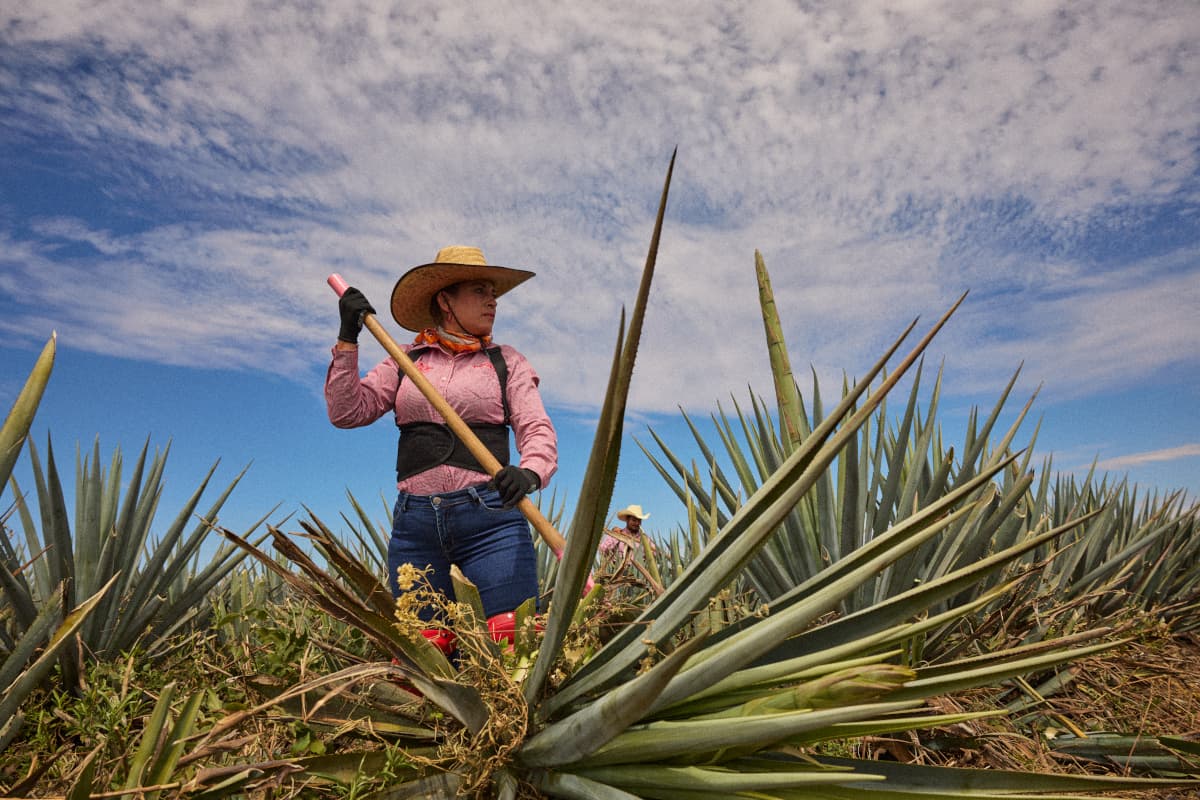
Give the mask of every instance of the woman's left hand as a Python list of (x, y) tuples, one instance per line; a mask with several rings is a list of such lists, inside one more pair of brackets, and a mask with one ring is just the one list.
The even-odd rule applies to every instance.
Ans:
[(491, 484), (499, 491), (504, 508), (512, 508), (526, 495), (538, 489), (540, 485), (540, 478), (531, 470), (510, 465), (501, 468), (492, 479)]

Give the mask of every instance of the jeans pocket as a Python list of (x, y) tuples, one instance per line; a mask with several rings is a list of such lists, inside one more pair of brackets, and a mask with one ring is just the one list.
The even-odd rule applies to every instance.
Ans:
[(477, 497), (479, 505), (486, 514), (493, 515), (514, 515), (518, 518), (523, 518), (523, 515), (515, 505), (508, 507), (504, 507), (499, 491), (493, 488), (491, 489), (483, 489), (477, 491)]
[(486, 511), (494, 513), (509, 513), (514, 508), (505, 508), (497, 491), (490, 491), (485, 493), (480, 493), (479, 500), (480, 506)]

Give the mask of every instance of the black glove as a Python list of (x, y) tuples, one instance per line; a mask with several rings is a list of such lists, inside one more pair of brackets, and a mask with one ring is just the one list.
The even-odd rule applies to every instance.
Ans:
[(530, 470), (510, 465), (501, 468), (495, 475), (490, 483), (499, 491), (504, 508), (512, 508), (527, 494), (537, 490), (540, 486), (540, 480), (536, 473)]
[(362, 316), (367, 313), (374, 315), (376, 312), (361, 291), (353, 287), (348, 287), (339, 300), (339, 309), (341, 324), (337, 340), (349, 343), (357, 343), (359, 333), (363, 326)]

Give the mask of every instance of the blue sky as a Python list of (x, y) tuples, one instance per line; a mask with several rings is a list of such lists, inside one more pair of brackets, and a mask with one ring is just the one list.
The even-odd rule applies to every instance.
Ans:
[[(553, 485), (569, 505), (578, 492), (621, 308), (632, 304), (669, 155), (680, 148), (613, 510), (636, 501), (651, 511), (650, 532), (666, 533), (683, 513), (631, 441), (652, 426), (687, 460), (697, 455), (680, 421), (680, 406), (703, 423), (718, 404), (771, 390), (752, 267), (757, 248), (769, 267), (795, 368), (818, 373), (826, 390), (863, 371), (914, 316), (930, 323), (966, 289), (970, 297), (929, 353), (945, 369), (942, 412), (945, 439), (959, 443), (969, 407), (989, 409), (1020, 366), (1012, 413), (1041, 386), (1026, 437), (1041, 418), (1035, 453), (1081, 476), (1092, 462), (1149, 490), (1200, 490), (1200, 16), (1194, 2), (611, 3), (602, 7), (531, 1), (491, 7), (422, 2), (161, 4), (40, 0), (0, 8), (0, 407), (8, 408), (51, 330), (59, 335), (59, 359), (33, 434), (42, 447), (49, 433), (64, 468), (99, 435), (103, 453), (171, 444), (163, 524), (216, 460), (219, 488), (251, 464), (220, 522), (238, 530), (279, 504), (279, 516), (309, 507), (329, 522), (348, 509), (347, 489), (379, 514), (390, 499), (394, 428), (388, 420), (352, 433), (328, 425), (320, 391), (338, 316), (325, 276), (338, 271), (382, 307), (397, 276), (449, 244), (479, 244), (491, 262), (536, 270), (539, 276), (503, 300), (495, 334), (530, 356), (561, 439), (562, 465)], [(384, 354), (364, 345), (364, 368)]]

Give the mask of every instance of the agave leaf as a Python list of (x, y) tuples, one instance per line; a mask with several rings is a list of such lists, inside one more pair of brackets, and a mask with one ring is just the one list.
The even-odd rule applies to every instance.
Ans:
[[(886, 778), (883, 784), (865, 784), (862, 788), (888, 799), (943, 797), (982, 798), (1073, 798), (1079, 796), (1058, 794), (1062, 792), (1106, 792), (1173, 787), (1200, 786), (1200, 781), (1177, 781), (1109, 776), (1083, 776), (1002, 770), (980, 770), (827, 757), (818, 756), (814, 759), (822, 764), (847, 769), (867, 769)], [(837, 793), (836, 797), (851, 797)]]
[(935, 675), (917, 678), (891, 695), (898, 700), (907, 698), (928, 697), (996, 683), (1004, 679), (1034, 672), (1060, 664), (1066, 663), (1125, 644), (1130, 640), (1122, 640), (1066, 650), (1055, 649), (1048, 653), (1026, 658), (1007, 658), (978, 668), (940, 671)]
[[(94, 443), (94, 464), (96, 468), (94, 474), (90, 474), (81, 463), (81, 457), (78, 450), (76, 456), (76, 521), (73, 539), (75, 543), (74, 571), (80, 594), (85, 595), (92, 591), (97, 579), (97, 568), (100, 562), (102, 541), (120, 541), (109, 526), (105, 525), (101, 517), (103, 511), (104, 477), (99, 468), (99, 438)], [(82, 531), (95, 532), (94, 536), (81, 535)], [(117, 595), (123, 595), (124, 585), (118, 587)], [(110, 474), (119, 475), (119, 468), (113, 468)], [(85, 637), (91, 642), (95, 639), (85, 633)], [(114, 452), (114, 461), (119, 461), (119, 455)], [(131, 576), (126, 576), (122, 584), (131, 579)], [(119, 485), (119, 480), (111, 482)]]
[[(652, 452), (634, 436), (635, 443), (668, 485), (683, 502), (687, 503), (694, 497), (706, 497), (699, 473), (688, 469), (685, 464), (673, 455), (663, 441), (651, 427), (648, 432), (662, 450), (672, 469), (665, 467)], [(715, 508), (710, 518), (719, 528), (728, 521), (728, 516), (719, 508)], [(727, 493), (727, 481), (717, 480), (717, 489), (711, 496), (715, 505), (718, 493)], [(719, 468), (714, 459), (709, 459), (714, 476), (719, 474)], [(724, 501), (733, 504), (735, 499), (730, 491)], [(683, 484), (675, 480), (675, 475), (682, 476)], [(694, 550), (698, 552), (700, 548), (695, 546)], [(685, 420), (691, 424), (684, 413)]]
[(988, 711), (952, 714), (939, 714), (921, 713), (910, 716), (891, 715), (856, 722), (838, 723), (820, 731), (800, 735), (787, 740), (788, 745), (807, 745), (830, 740), (852, 740), (870, 736), (878, 737), (892, 733), (897, 733), (951, 726), (976, 720), (1000, 717), (1004, 715), (1004, 710)]
[[(500, 647), (491, 637), (487, 627), (486, 614), (480, 594), (476, 585), (466, 577), (457, 564), (451, 566), (450, 574), (456, 602), (467, 605), (471, 610), (470, 622), (462, 621), (458, 625), (472, 624), (480, 638), (496, 657), (500, 655)], [(517, 622), (514, 616), (514, 629), (518, 631)]]
[(1135, 734), (1104, 732), (1095, 732), (1083, 737), (1063, 735), (1051, 740), (1050, 747), (1054, 751), (1078, 758), (1138, 771), (1181, 774), (1188, 771), (1191, 765), (1156, 737)]
[[(76, 509), (74, 533), (68, 518), (64, 491), (52, 443), (48, 442), (45, 469), (32, 441), (29, 452), (36, 484), (41, 527), (40, 538), (26, 499), (18, 496), (17, 507), (32, 551), (46, 550), (33, 570), (34, 582), (25, 589), (32, 603), (44, 602), (54, 586), (66, 582), (64, 609), (70, 611), (78, 599), (96, 593), (100, 585), (116, 577), (116, 582), (78, 631), (85, 647), (62, 657), (62, 682), (69, 687), (78, 684), (82, 651), (105, 658), (142, 643), (148, 653), (161, 652), (165, 633), (201, 621), (211, 610), (208, 593), (244, 556), (234, 549), (218, 556), (197, 581), (194, 568), (207, 528), (201, 525), (185, 543), (171, 531), (152, 548), (148, 543), (151, 521), (161, 495), (162, 456), (157, 457), (144, 477), (145, 448), (139, 459), (120, 510), (117, 499), (122, 485), (120, 449), (115, 450), (107, 476), (101, 467), (98, 439), (87, 458), (77, 452), (75, 493)], [(186, 507), (176, 527), (181, 529), (195, 503)], [(215, 507), (228, 496), (231, 486)]]
[(920, 666), (920, 677), (924, 679), (960, 674), (967, 669), (983, 668), (1007, 662), (1017, 658), (1031, 658), (1058, 650), (1078, 646), (1110, 636), (1115, 630), (1110, 627), (1101, 627), (1047, 640), (1040, 640), (997, 651), (988, 651), (976, 656)]
[(78, 774), (65, 795), (64, 800), (91, 800), (94, 786), (95, 764), (97, 758), (105, 748), (101, 745), (90, 752), (78, 768)]
[[(29, 441), (29, 454), (38, 497), (45, 500), (39, 503), (44, 544), (46, 552), (45, 558), (47, 583), (41, 587), (40, 597), (47, 597), (52, 588), (65, 584), (65, 610), (75, 607), (77, 594), (73, 587), (75, 577), (72, 555), (72, 547), (66, 503), (53, 458), (53, 447), (47, 436), (48, 465), (47, 474), (43, 476), (35, 442)], [(19, 495), (17, 499), (18, 506), (25, 506), (25, 499)]]
[(789, 452), (798, 446), (804, 434), (799, 398), (789, 359), (781, 325), (764, 259), (759, 251), (755, 250), (754, 256), (761, 308), (780, 418), (780, 426), (786, 434), (783, 440)]
[[(285, 712), (316, 726), (323, 726), (337, 731), (339, 735), (355, 732), (370, 738), (385, 738), (392, 741), (423, 742), (436, 738), (436, 732), (430, 728), (413, 722), (411, 713), (392, 711), (396, 707), (412, 702), (412, 694), (399, 686), (388, 681), (380, 681), (370, 686), (365, 697), (346, 695), (340, 685), (299, 696), (285, 692), (290, 686), (263, 675), (251, 677), (250, 682), (258, 692), (274, 699), (277, 706)], [(375, 705), (376, 699), (384, 705)]]
[[(170, 587), (170, 602), (165, 607), (148, 602), (139, 618), (144, 622), (145, 634), (140, 639), (147, 653), (154, 656), (165, 651), (171, 636), (177, 632), (201, 623), (212, 615), (211, 597), (214, 590), (224, 581), (242, 561), (242, 553), (235, 548), (223, 543), (206, 567), (197, 573), (190, 571), (185, 575), (180, 574), (174, 587)], [(248, 530), (252, 532), (267, 521), (265, 516), (252, 524)], [(151, 613), (153, 608), (160, 609), (155, 613)]]
[(255, 707), (229, 714), (206, 733), (206, 740), (213, 740), (252, 717), (274, 706), (282, 706), (293, 699), (329, 687), (331, 696), (354, 684), (379, 680), (400, 680), (411, 684), (427, 698), (441, 707), (460, 721), (473, 733), (481, 729), (487, 718), (487, 709), (483, 705), (478, 691), (472, 687), (441, 678), (431, 678), (400, 665), (379, 662), (354, 665), (291, 687)]
[(896, 435), (897, 447), (890, 451), (890, 457), (883, 486), (879, 508), (887, 511), (888, 513), (878, 515), (874, 520), (874, 529), (876, 534), (880, 534), (892, 522), (899, 495), (899, 483), (904, 473), (902, 466), (903, 460), (907, 452), (907, 443), (912, 424), (923, 363), (920, 363), (913, 380), (913, 387)]
[(377, 800), (415, 800), (419, 798), (431, 800), (457, 800), (462, 779), (457, 775), (452, 773), (441, 773), (423, 777), (416, 780), (403, 783), (396, 787), (371, 796)]
[(620, 332), (609, 384), (571, 527), (568, 543), (557, 577), (542, 644), (524, 688), (527, 701), (540, 695), (561, 647), (596, 554), (616, 479), (624, 414), (657, 255), (675, 157), (673, 152), (664, 183), (656, 220), (627, 336)]
[(368, 569), (350, 553), (324, 524), (309, 512), (312, 519), (312, 524), (302, 520), (301, 525), (312, 542), (319, 548), (326, 559), (339, 575), (353, 587), (368, 607), (372, 608), (378, 615), (389, 618), (394, 610), (394, 600), (388, 587), (377, 577), (387, 570), (376, 573)]
[(1194, 741), (1175, 736), (1163, 736), (1158, 738), (1159, 742), (1172, 749), (1194, 756), (1200, 756), (1200, 741)]
[(863, 704), (842, 708), (787, 712), (765, 716), (653, 722), (631, 727), (591, 754), (577, 762), (580, 767), (657, 762), (673, 759), (685, 759), (694, 754), (704, 754), (730, 748), (755, 747), (764, 748), (805, 732), (820, 730), (837, 723), (851, 722), (920, 706), (920, 701)]
[(187, 796), (190, 800), (218, 800), (242, 795), (245, 789), (255, 781), (262, 778), (264, 771), (261, 767), (239, 765), (231, 769), (211, 768), (201, 770), (196, 777), (186, 786), (190, 790)]
[(817, 708), (838, 707), (880, 700), (886, 695), (893, 692), (906, 681), (914, 679), (917, 675), (911, 669), (873, 659), (864, 659), (862, 663), (846, 665), (837, 669), (823, 670), (820, 675), (797, 676), (784, 687), (775, 689), (735, 706), (702, 716), (692, 715), (693, 719), (713, 719), (758, 715)]
[(56, 333), (52, 333), (42, 350), (0, 429), (0, 490), (7, 484), (33, 422), (34, 418), (52, 371), (56, 352)]
[[(386, 570), (386, 554), (388, 545), (389, 531), (385, 529), (381, 530), (372, 520), (351, 492), (347, 491), (346, 495), (365, 533), (360, 533), (349, 519), (343, 513), (342, 517), (363, 543), (371, 545), (361, 549), (368, 561), (367, 567), (373, 574), (384, 574)], [(390, 509), (385, 500), (384, 507), (388, 514), (388, 522), (390, 528)], [(304, 505), (305, 512), (314, 517), (310, 508)]]
[[(25, 577), (25, 573), (30, 567), (37, 568), (37, 563), (20, 563), (17, 552), (10, 544), (7, 535), (0, 537), (0, 590), (12, 609), (16, 632), (24, 631), (32, 625), (39, 613), (30, 583)], [(13, 479), (14, 492), (19, 494), (19, 489)], [(34, 550), (34, 558), (39, 560), (41, 554)], [(1, 679), (0, 686), (6, 685)]]
[(0, 665), (0, 687), (8, 687), (24, 669), (37, 650), (48, 640), (54, 630), (60, 623), (63, 614), (62, 605), (62, 591), (51, 594), (48, 602), (44, 603), (32, 622), (24, 628), (22, 635), (17, 641), (16, 646), (6, 654), (4, 660)]
[[(881, 554), (874, 560), (862, 565), (858, 571), (845, 574), (815, 592), (807, 602), (796, 604), (783, 611), (758, 620), (704, 655), (704, 660), (686, 669), (660, 695), (651, 713), (698, 695), (735, 671), (777, 647), (780, 641), (796, 634), (822, 614), (832, 610), (840, 599), (855, 588), (867, 576), (875, 573), (891, 559), (897, 558), (908, 548), (917, 546), (921, 541), (918, 535), (903, 546)], [(930, 536), (936, 535), (941, 525), (931, 525), (919, 535)]]
[[(795, 654), (785, 661), (781, 657), (782, 647), (773, 644), (819, 613), (830, 604), (828, 597), (822, 599), (820, 590), (815, 590), (802, 613), (797, 613), (794, 607), (762, 620), (706, 654), (697, 666), (686, 669), (660, 694), (658, 702), (650, 711), (654, 712), (684, 701), (684, 708), (696, 708), (691, 703), (721, 692), (714, 689), (717, 685), (725, 692), (736, 686), (747, 686), (751, 675), (758, 681), (783, 678), (799, 665)], [(900, 614), (884, 613), (874, 607), (855, 615), (871, 621), (846, 618), (798, 638), (796, 642), (815, 642), (819, 637), (828, 647), (840, 642), (862, 643), (864, 635), (873, 632), (882, 620), (893, 619)], [(918, 613), (920, 608), (928, 608), (930, 596), (948, 593), (959, 581), (978, 581), (980, 574), (973, 565), (960, 571), (960, 575), (945, 576), (939, 582), (912, 591), (887, 602), (883, 606), (906, 606), (905, 616)], [(995, 666), (995, 673), (962, 672), (962, 668), (950, 670), (968, 682), (976, 680), (983, 674), (999, 675), (1006, 670), (1030, 668), (1063, 659), (1062, 653), (1020, 662), (1021, 666), (1013, 667), (1012, 662), (1016, 656), (1032, 654), (1031, 650), (1022, 650), (1003, 658), (1005, 666)], [(774, 653), (766, 660), (767, 665), (756, 670), (746, 670), (747, 676), (732, 676), (734, 668), (749, 661), (765, 648), (774, 648)], [(1036, 539), (996, 557), (997, 564), (1037, 544)], [(920, 692), (908, 691), (895, 693), (896, 699), (918, 696), (927, 697), (939, 692), (923, 690)], [(777, 658), (789, 668), (769, 668), (770, 658)], [(845, 631), (845, 639), (835, 638), (829, 631)], [(1044, 536), (1060, 535), (1062, 530), (1053, 530)], [(986, 571), (995, 565), (985, 564), (977, 568)], [(877, 565), (864, 566), (865, 571), (877, 570)], [(1060, 651), (1064, 645), (1080, 639), (1057, 643)], [(913, 630), (898, 629), (911, 637)], [(852, 583), (858, 579), (850, 576), (845, 580)], [(798, 646), (791, 646), (790, 651), (799, 651)], [(954, 517), (948, 517), (943, 522), (952, 522)], [(888, 639), (895, 640), (895, 632)], [(717, 675), (723, 682), (714, 680)]]
[(720, 792), (727, 796), (731, 792), (779, 791), (790, 788), (824, 786), (832, 784), (884, 780), (879, 776), (863, 773), (854, 774), (826, 769), (812, 769), (807, 771), (766, 769), (760, 772), (738, 771), (712, 767), (668, 767), (622, 766), (581, 770), (579, 774), (637, 791), (650, 791), (656, 797), (661, 790), (695, 790), (712, 793)]
[[(71, 571), (84, 580), (89, 572), (97, 576), (104, 574), (119, 576), (116, 591), (105, 601), (99, 615), (84, 632), (84, 637), (101, 651), (109, 648), (115, 639), (121, 620), (120, 606), (140, 612), (145, 604), (130, 597), (135, 593), (147, 598), (144, 583), (155, 583), (152, 572), (145, 581), (139, 580), (137, 564), (145, 551), (150, 531), (150, 521), (159, 496), (159, 484), (153, 480), (147, 482), (144, 493), (137, 477), (142, 474), (149, 443), (147, 438), (134, 469), (135, 479), (131, 481), (126, 493), (126, 505), (133, 505), (138, 511), (132, 516), (136, 526), (119, 530), (104, 526), (97, 515), (77, 515), (74, 533), (64, 530), (64, 536), (79, 543), (75, 546), (76, 557), (71, 561)], [(78, 497), (94, 499), (77, 501), (79, 510), (98, 505), (106, 477), (100, 467), (99, 439), (94, 440), (91, 460), (85, 460), (77, 453), (75, 486)], [(115, 450), (108, 477), (111, 482), (120, 483), (122, 461), (119, 451)], [(48, 449), (47, 461), (50, 484), (59, 483), (53, 451)], [(88, 560), (88, 567), (81, 562)]]
[(690, 640), (642, 675), (608, 692), (576, 713), (545, 728), (526, 741), (517, 756), (521, 763), (533, 767), (556, 767), (572, 763), (591, 754), (637, 721), (692, 653), (704, 645), (702, 636)]
[(24, 715), (19, 708), (5, 718), (0, 719), (0, 753), (2, 753), (7, 747), (15, 739), (22, 729), (25, 719)]
[[(296, 760), (304, 767), (306, 772), (335, 780), (346, 785), (351, 785), (365, 775), (377, 775), (387, 766), (389, 754), (381, 749), (373, 751), (343, 752), (309, 756)], [(417, 773), (413, 769), (413, 777)]]
[[(982, 498), (955, 511), (950, 511), (957, 503), (969, 501), (976, 492), (986, 487), (990, 478), (1004, 466), (999, 465), (958, 487), (916, 513), (901, 520), (889, 530), (873, 538), (821, 572), (814, 575), (769, 604), (772, 613), (780, 613), (799, 603), (807, 602), (814, 592), (851, 574), (861, 573), (865, 564), (878, 563), (881, 556), (910, 537), (925, 531), (924, 540), (930, 535), (952, 526), (958, 519), (971, 514), (982, 504), (987, 503), (987, 498)], [(722, 636), (722, 640), (736, 635), (736, 631), (754, 622), (747, 620), (736, 624)], [(906, 549), (910, 551), (917, 542), (910, 542)], [(928, 609), (927, 604), (919, 610)]]
[[(150, 475), (146, 474), (146, 457), (149, 450), (150, 436), (146, 437), (125, 489), (124, 502), (120, 501), (122, 481), (117, 478), (121, 473), (122, 456), (120, 448), (114, 448), (109, 470), (108, 491), (104, 499), (103, 519), (96, 530), (101, 533), (116, 531), (122, 533), (104, 540), (99, 536), (76, 542), (77, 560), (95, 558), (96, 574), (112, 574), (114, 561), (124, 562), (125, 558), (117, 555), (119, 547), (128, 547), (135, 536), (132, 532), (146, 529), (157, 505), (157, 490), (164, 466), (162, 462), (170, 448), (169, 439), (161, 457), (149, 466)], [(99, 469), (99, 436), (94, 442), (92, 463)], [(94, 554), (86, 552), (85, 548), (93, 543), (106, 545), (102, 551)], [(85, 481), (77, 477), (77, 486), (82, 486)], [(77, 466), (77, 476), (82, 473)]]
[[(711, 474), (715, 482), (717, 490), (722, 500), (729, 508), (735, 508), (738, 504), (738, 496), (729, 487), (728, 482), (715, 455), (707, 445), (695, 424), (687, 413), (682, 413), (683, 417), (702, 454), (704, 464), (708, 465)], [(750, 468), (740, 451), (733, 460), (735, 471), (739, 474), (748, 473)], [(723, 514), (719, 516), (721, 526), (729, 519)], [(694, 483), (695, 488), (701, 488), (698, 479)], [(669, 451), (664, 448), (664, 452), (669, 455)], [(679, 463), (676, 458), (673, 463)], [(656, 441), (662, 442), (655, 436)], [(725, 428), (729, 427), (726, 421)], [(697, 496), (703, 496), (702, 492)]]
[[(56, 592), (29, 623), (24, 625), (22, 634), (0, 664), (0, 687), (5, 690), (0, 701), (0, 753), (4, 750), (20, 731), (24, 718), (20, 711), (20, 705), (38, 686), (39, 673), (29, 675), (27, 666), (39, 648), (44, 645), (60, 622), (62, 615), (62, 592)], [(27, 677), (22, 683), (17, 682), (24, 673)]]
[(539, 771), (532, 776), (534, 785), (551, 796), (571, 800), (641, 800), (641, 796), (633, 794), (601, 782), (570, 773), (547, 771)]
[(486, 615), (480, 594), (476, 585), (465, 576), (457, 565), (452, 565), (450, 573), (456, 599), (460, 603), (464, 603), (471, 608), (474, 621), (481, 630), (486, 630), (485, 621)]
[[(196, 692), (188, 697), (165, 741), (162, 742), (161, 747), (147, 774), (147, 785), (164, 785), (170, 780), (179, 764), (187, 739), (195, 733), (197, 719), (204, 696), (204, 692)], [(142, 795), (148, 800), (157, 800), (161, 795), (161, 791), (152, 791)], [(141, 735), (145, 737), (151, 734), (145, 729)], [(163, 702), (161, 696), (159, 702)]]
[(151, 761), (158, 751), (168, 719), (177, 683), (173, 681), (164, 686), (140, 738), (138, 747), (129, 762), (127, 777), (124, 788), (128, 790), (136, 789), (148, 783), (152, 784), (158, 782), (153, 780), (146, 782), (151, 766)]
[[(137, 572), (142, 578), (133, 589), (129, 607), (146, 610), (154, 593), (171, 597), (166, 587), (190, 584), (187, 575), (189, 564), (205, 542), (219, 511), (247, 471), (248, 466), (238, 474), (214, 501), (200, 523), (195, 526), (186, 540), (182, 539), (184, 530), (217, 467), (215, 463), (153, 549), (144, 566)], [(136, 641), (149, 621), (149, 614), (137, 615), (121, 615), (108, 645), (114, 649)], [(192, 604), (176, 602), (167, 604), (161, 613), (172, 619), (193, 608)], [(235, 550), (222, 567), (221, 573), (209, 579), (213, 585), (246, 554)]]

